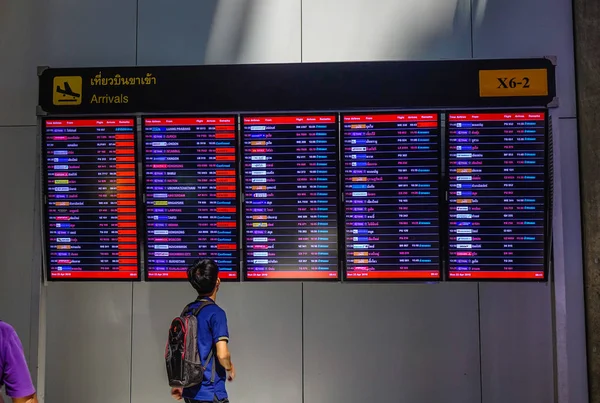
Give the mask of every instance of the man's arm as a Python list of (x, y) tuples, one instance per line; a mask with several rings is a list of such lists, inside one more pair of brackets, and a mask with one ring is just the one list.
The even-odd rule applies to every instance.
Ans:
[(14, 403), (37, 403), (36, 391), (32, 383), (21, 342), (15, 331), (12, 328), (4, 341), (2, 354), (4, 358), (4, 381), (7, 395), (12, 399)]
[(27, 397), (19, 398), (13, 398), (13, 403), (38, 403), (37, 397), (34, 393), (33, 395)]
[(228, 342), (224, 340), (220, 340), (222, 341), (217, 342), (216, 346), (217, 352), (217, 357), (222, 366), (226, 369), (227, 373), (227, 381), (233, 381), (236, 375), (235, 371), (235, 367), (231, 361), (231, 355), (228, 348)]
[(231, 355), (228, 348), (228, 342), (224, 340), (216, 342), (216, 346), (217, 352), (217, 357), (222, 366), (228, 371), (230, 371), (232, 367), (231, 359)]

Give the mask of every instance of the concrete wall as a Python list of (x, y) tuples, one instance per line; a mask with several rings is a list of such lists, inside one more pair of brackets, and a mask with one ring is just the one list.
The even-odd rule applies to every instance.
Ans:
[[(0, 208), (0, 287), (0, 316), (13, 323), (25, 341), (32, 366), (42, 362), (47, 402), (159, 402), (168, 399), (162, 368), (162, 345), (169, 318), (191, 295), (185, 284), (51, 284), (43, 289), (41, 322), (48, 325), (38, 329), (40, 251), (36, 188), (36, 65), (80, 66), (248, 63), (348, 60), (426, 59), (557, 56), (560, 107), (553, 111), (554, 135), (565, 151), (556, 155), (556, 191), (555, 282), (547, 284), (442, 284), (435, 285), (261, 284), (226, 285), (220, 298), (229, 313), (234, 358), (240, 377), (230, 388), (233, 401), (260, 402), (383, 401), (516, 402), (585, 402), (582, 294), (577, 181), (575, 107), (571, 4), (568, 0), (345, 0), (186, 0), (22, 1), (0, 1), (0, 163), (5, 179)], [(42, 340), (42, 356), (37, 355), (38, 338)]]

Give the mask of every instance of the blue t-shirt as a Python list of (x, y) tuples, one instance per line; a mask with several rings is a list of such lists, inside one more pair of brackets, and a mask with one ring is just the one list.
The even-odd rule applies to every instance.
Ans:
[[(229, 336), (226, 316), (225, 311), (215, 304), (204, 307), (198, 315), (198, 347), (202, 363), (205, 364), (211, 350), (218, 341), (229, 341)], [(182, 397), (199, 401), (213, 402), (214, 396), (221, 400), (228, 398), (226, 390), (226, 371), (215, 355), (216, 350), (204, 373), (204, 380), (202, 384), (191, 388), (184, 389)], [(212, 374), (213, 364), (214, 359), (216, 372), (214, 378), (214, 384), (210, 382)], [(191, 305), (192, 310), (197, 308), (200, 302)]]

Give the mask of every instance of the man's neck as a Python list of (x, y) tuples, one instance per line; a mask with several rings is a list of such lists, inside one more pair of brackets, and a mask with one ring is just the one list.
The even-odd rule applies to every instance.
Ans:
[(216, 302), (216, 297), (217, 293), (215, 291), (214, 293), (200, 297), (203, 298), (209, 298), (213, 301)]

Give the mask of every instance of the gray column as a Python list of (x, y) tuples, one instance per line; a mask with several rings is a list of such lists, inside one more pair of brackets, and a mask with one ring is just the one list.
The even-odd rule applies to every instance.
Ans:
[(577, 84), (577, 99), (580, 151), (580, 177), (581, 184), (584, 266), (587, 339), (590, 403), (600, 403), (600, 179), (600, 40), (600, 25), (600, 2), (585, 0), (574, 0), (575, 52)]

